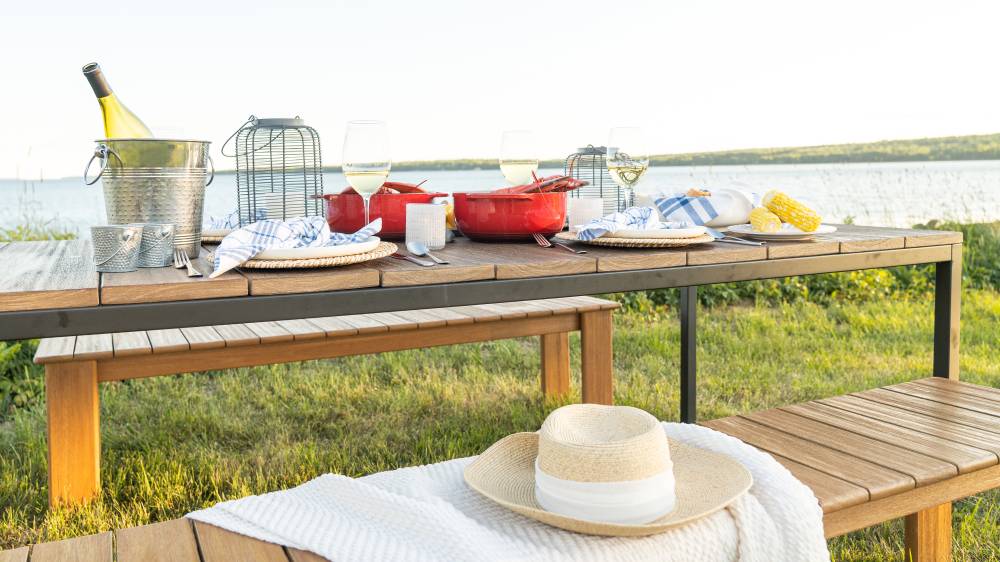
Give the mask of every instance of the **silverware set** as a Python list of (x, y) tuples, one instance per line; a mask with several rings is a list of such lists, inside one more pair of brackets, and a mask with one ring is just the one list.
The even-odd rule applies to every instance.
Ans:
[(532, 235), (534, 239), (539, 246), (549, 248), (556, 247), (575, 254), (586, 254), (586, 250), (579, 250), (558, 242), (554, 242), (548, 239), (543, 235), (539, 233), (536, 233)]
[(178, 269), (186, 268), (188, 277), (201, 277), (202, 275), (192, 264), (187, 254), (184, 250), (178, 249), (174, 251), (174, 267)]

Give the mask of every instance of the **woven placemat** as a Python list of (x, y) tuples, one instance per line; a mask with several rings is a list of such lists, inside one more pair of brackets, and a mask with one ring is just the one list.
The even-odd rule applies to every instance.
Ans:
[(374, 250), (365, 253), (334, 257), (326, 258), (297, 259), (285, 260), (250, 260), (244, 263), (239, 267), (250, 269), (289, 269), (334, 267), (360, 263), (386, 257), (398, 251), (398, 247), (394, 243), (382, 242)]
[(646, 239), (636, 238), (615, 238), (603, 237), (585, 241), (577, 239), (575, 234), (570, 232), (562, 232), (555, 235), (555, 238), (566, 241), (570, 241), (597, 246), (632, 248), (662, 248), (681, 247), (698, 244), (713, 242), (714, 238), (707, 234), (689, 238), (650, 238)]
[(203, 235), (201, 238), (202, 243), (208, 243), (215, 244), (219, 243), (223, 240), (224, 236), (207, 236)]

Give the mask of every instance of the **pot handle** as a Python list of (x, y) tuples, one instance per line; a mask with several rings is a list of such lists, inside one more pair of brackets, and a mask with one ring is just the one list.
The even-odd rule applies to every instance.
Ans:
[[(97, 146), (86, 166), (83, 178), (87, 186), (92, 185), (98, 181), (106, 170), (110, 159), (108, 155), (112, 155), (118, 160), (119, 164), (124, 165), (120, 157), (113, 149), (102, 143)], [(93, 162), (97, 158), (101, 158), (101, 169), (97, 176), (90, 180), (88, 179), (89, 171)]]
[(519, 200), (532, 200), (529, 194), (491, 193), (466, 193), (466, 199), (471, 200), (496, 199)]

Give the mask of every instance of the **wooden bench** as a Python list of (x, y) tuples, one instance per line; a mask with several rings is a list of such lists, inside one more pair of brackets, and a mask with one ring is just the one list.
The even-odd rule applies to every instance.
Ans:
[(582, 397), (585, 402), (612, 403), (612, 313), (618, 303), (589, 296), (375, 314), (123, 333), (51, 338), (41, 340), (34, 362), (45, 365), (48, 426), (49, 505), (90, 500), (100, 489), (99, 383), (147, 377), (366, 354), (528, 336), (541, 336), (542, 392), (553, 397), (569, 391), (570, 365), (568, 332), (581, 331), (581, 365)]
[(1000, 486), (1000, 390), (941, 378), (928, 378), (877, 389), (744, 415), (702, 422), (706, 426), (731, 435), (770, 453), (816, 494), (824, 512), (825, 533), (828, 538), (904, 516), (906, 559), (916, 562), (951, 561), (952, 501)]

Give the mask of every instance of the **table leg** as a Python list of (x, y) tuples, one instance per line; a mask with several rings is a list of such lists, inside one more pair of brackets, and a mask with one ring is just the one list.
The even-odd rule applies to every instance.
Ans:
[(46, 364), (46, 394), (48, 425), (49, 489), (50, 507), (60, 503), (74, 504), (83, 502), (92, 498), (98, 493), (100, 485), (99, 460), (100, 448), (97, 367), (94, 361)]
[(570, 391), (570, 364), (569, 333), (559, 333), (545, 334), (541, 336), (541, 364), (542, 372), (541, 377), (542, 391), (546, 397), (562, 397)]
[(960, 304), (961, 291), (962, 248), (960, 244), (952, 245), (952, 261), (935, 263), (935, 295), (933, 372), (934, 376), (953, 379), (959, 379)]
[(612, 355), (613, 335), (612, 314), (610, 310), (581, 312), (581, 381), (583, 402), (609, 405), (613, 404), (613, 359)]
[(680, 302), (679, 306), (680, 324), (680, 421), (686, 423), (696, 423), (697, 419), (696, 351), (697, 288), (697, 287), (680, 287)]

